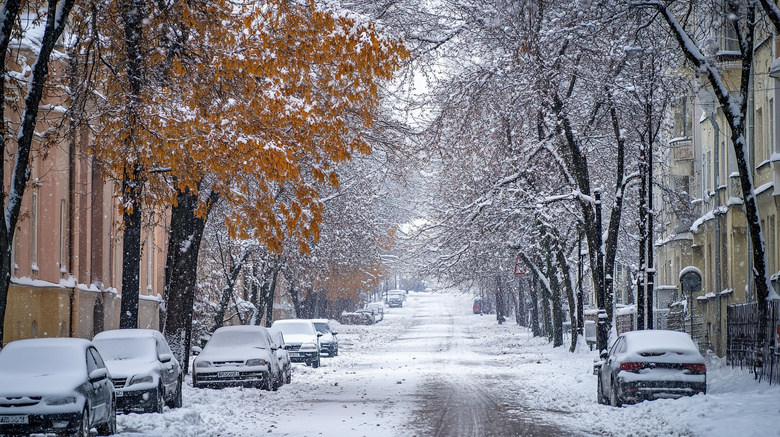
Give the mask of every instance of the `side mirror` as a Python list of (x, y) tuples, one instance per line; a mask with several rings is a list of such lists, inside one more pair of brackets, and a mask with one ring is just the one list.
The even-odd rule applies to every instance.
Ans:
[(334, 336), (338, 334), (337, 332), (333, 331), (332, 330), (331, 335), (333, 335)]
[(601, 351), (600, 356), (599, 354), (600, 359), (605, 360), (608, 358), (608, 352), (606, 351)]
[(99, 369), (97, 369), (93, 371), (89, 374), (89, 381), (94, 383), (103, 380), (107, 378), (108, 372), (107, 374), (107, 369), (103, 368)]
[(191, 349), (192, 354), (195, 356), (199, 355), (202, 351), (202, 348), (197, 346), (192, 346)]
[(317, 335), (318, 338), (323, 336), (323, 334), (318, 332)]
[(167, 363), (171, 361), (173, 357), (172, 356), (171, 354), (162, 354), (159, 356), (159, 360), (163, 363)]

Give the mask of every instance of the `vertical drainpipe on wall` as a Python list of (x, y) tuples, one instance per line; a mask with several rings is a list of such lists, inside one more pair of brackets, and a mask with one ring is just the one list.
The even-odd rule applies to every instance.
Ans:
[[(721, 232), (720, 225), (721, 215), (718, 211), (719, 205), (720, 166), (719, 147), (719, 140), (720, 130), (714, 112), (709, 116), (714, 130), (714, 139), (713, 143), (715, 162), (713, 175), (715, 188), (714, 205), (715, 249), (715, 291), (717, 294), (717, 323), (716, 327), (717, 331), (717, 338), (716, 351), (720, 351), (722, 327), (721, 324), (721, 296), (720, 292), (722, 288), (721, 277), (722, 273), (721, 258)], [(731, 191), (727, 183), (727, 192)]]
[[(748, 171), (750, 174), (750, 178), (753, 182), (753, 170), (755, 167), (755, 157), (751, 147), (748, 147), (748, 137), (750, 142), (754, 142), (754, 104), (753, 91), (754, 87), (753, 76), (751, 73), (749, 80), (748, 95), (748, 114), (746, 114), (746, 121), (749, 121), (748, 126), (748, 132), (749, 136), (745, 139), (746, 151), (748, 154)], [(746, 232), (747, 248), (748, 271), (747, 280), (747, 300), (753, 301), (754, 286), (753, 285), (754, 280), (753, 269), (753, 251), (749, 225)], [(754, 71), (754, 66), (752, 66)]]
[[(67, 273), (72, 276), (73, 268), (73, 239), (74, 235), (73, 228), (75, 181), (75, 170), (76, 140), (77, 134), (76, 130), (78, 123), (72, 118), (70, 119), (70, 136), (68, 146), (68, 172), (67, 229)], [(76, 283), (70, 292), (69, 301), (69, 313), (70, 317), (68, 331), (69, 338), (74, 336), (74, 306)], [(78, 68), (77, 61), (71, 60), (70, 64), (71, 70), (71, 89), (77, 89), (76, 76), (75, 72)], [(78, 59), (78, 57), (72, 57), (71, 59)], [(71, 117), (76, 117), (73, 113)]]

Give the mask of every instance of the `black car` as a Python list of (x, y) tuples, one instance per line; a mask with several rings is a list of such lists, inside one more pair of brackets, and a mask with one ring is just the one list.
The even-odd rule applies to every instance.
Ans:
[(107, 435), (116, 433), (116, 400), (109, 372), (98, 351), (89, 340), (75, 338), (46, 338), (13, 341), (0, 350), (0, 435), (43, 433), (65, 434), (85, 437), (90, 435), (90, 429), (96, 426), (99, 434)]
[(148, 329), (119, 329), (101, 332), (94, 337), (93, 342), (103, 357), (111, 375), (116, 391), (118, 410), (125, 412), (143, 412), (162, 413), (164, 404), (174, 409), (182, 406), (182, 388), (183, 374), (180, 364), (173, 355), (165, 338), (159, 331)]
[(627, 332), (619, 336), (608, 352), (602, 352), (600, 361), (594, 363), (594, 373), (598, 375), (597, 388), (597, 399), (599, 403), (620, 406), (625, 403), (660, 398), (674, 398), (706, 393), (706, 367), (704, 359), (688, 334), (682, 332), (662, 330), (643, 330)]

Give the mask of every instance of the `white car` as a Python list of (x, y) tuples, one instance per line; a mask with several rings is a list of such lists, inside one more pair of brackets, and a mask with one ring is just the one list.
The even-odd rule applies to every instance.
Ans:
[(200, 354), (194, 359), (192, 376), (193, 386), (197, 388), (206, 387), (215, 387), (237, 385), (258, 387), (267, 390), (275, 390), (282, 384), (277, 378), (280, 373), (278, 360), (275, 354), (276, 347), (265, 327), (253, 325), (242, 325), (222, 327), (217, 329), (210, 338)]
[(278, 320), (272, 323), (272, 327), (282, 332), (286, 343), (285, 348), (288, 352), (292, 362), (302, 362), (309, 366), (316, 368), (320, 366), (320, 344), (319, 339), (322, 334), (318, 333), (312, 320), (298, 319), (291, 319), (289, 320)]
[(602, 352), (600, 361), (594, 363), (594, 373), (598, 375), (597, 388), (597, 399), (599, 403), (608, 403), (614, 406), (657, 398), (674, 398), (706, 393), (707, 384), (705, 360), (687, 333), (667, 330), (638, 330), (624, 333), (618, 337), (608, 352)]
[(172, 408), (179, 408), (182, 404), (182, 388), (183, 374), (180, 364), (173, 355), (165, 338), (159, 331), (148, 329), (119, 329), (101, 332), (94, 337), (93, 342), (102, 356), (111, 375), (116, 391), (118, 410), (126, 412), (139, 411), (157, 413), (162, 413), (164, 404)]
[(271, 337), (278, 349), (276, 351), (277, 357), (279, 362), (281, 375), (280, 378), (284, 384), (288, 384), (291, 382), (292, 368), (289, 354), (285, 348), (286, 344), (282, 332), (270, 327), (268, 330)]
[(0, 352), (0, 435), (42, 433), (52, 433), (73, 435), (83, 437), (89, 436), (91, 428), (96, 427), (102, 436), (116, 433), (116, 400), (109, 372), (98, 351), (90, 341), (78, 338), (42, 338), (9, 342)]

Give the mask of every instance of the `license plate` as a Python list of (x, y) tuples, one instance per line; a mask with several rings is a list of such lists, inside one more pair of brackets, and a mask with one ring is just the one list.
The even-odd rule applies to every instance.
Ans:
[(218, 372), (217, 376), (220, 378), (227, 378), (236, 377), (240, 376), (238, 371), (226, 371), (224, 372)]
[(291, 358), (297, 358), (301, 356), (301, 354), (299, 353), (291, 353), (289, 354)]
[(28, 424), (28, 415), (9, 415), (7, 416), (0, 416), (0, 424)]
[(124, 396), (124, 392), (122, 391), (117, 391), (119, 390), (115, 391), (116, 398), (117, 397), (122, 397)]

